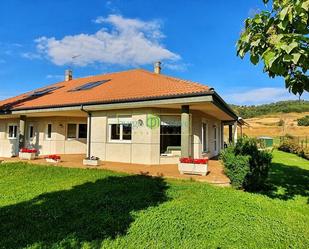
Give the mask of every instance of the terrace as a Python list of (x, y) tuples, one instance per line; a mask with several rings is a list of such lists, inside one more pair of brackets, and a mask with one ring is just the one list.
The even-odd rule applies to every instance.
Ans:
[[(177, 164), (161, 165), (150, 165), (134, 164), (114, 162), (103, 162), (98, 166), (95, 167), (91, 166), (85, 166), (82, 162), (85, 155), (80, 154), (76, 155), (69, 155), (61, 155), (61, 162), (56, 164), (51, 164), (56, 167), (81, 168), (87, 169), (91, 168), (102, 169), (125, 173), (156, 176), (160, 176), (166, 178), (179, 179), (190, 180), (194, 180), (202, 182), (208, 182), (208, 183), (220, 186), (230, 186), (230, 181), (229, 179), (224, 173), (223, 167), (218, 159), (214, 159), (209, 160), (208, 167), (208, 172), (206, 176), (194, 175), (190, 175), (186, 174), (182, 175), (178, 172)], [(47, 163), (43, 157), (36, 158), (38, 159), (27, 161), (22, 162), (29, 162), (32, 164), (47, 165), (51, 165)], [(21, 161), (17, 156), (12, 158), (0, 158), (4, 162), (16, 162)]]

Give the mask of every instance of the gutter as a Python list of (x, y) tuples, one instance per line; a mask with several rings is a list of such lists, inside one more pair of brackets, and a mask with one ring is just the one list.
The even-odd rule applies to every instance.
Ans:
[(92, 113), (86, 110), (85, 110), (83, 105), (81, 105), (80, 110), (83, 112), (87, 113), (88, 117), (88, 129), (87, 136), (88, 134), (87, 145), (88, 143), (87, 158), (89, 158), (90, 160), (91, 154), (91, 135), (92, 119)]
[(230, 115), (235, 121), (239, 118), (235, 113), (221, 97), (214, 91), (206, 91), (204, 92), (194, 93), (183, 95), (184, 94), (176, 95), (170, 95), (166, 96), (134, 99), (127, 99), (108, 101), (101, 101), (85, 103), (70, 104), (66, 105), (50, 106), (44, 106), (40, 107), (11, 110), (11, 114), (21, 114), (29, 112), (59, 111), (64, 111), (81, 110), (81, 106), (84, 112), (89, 113), (89, 111), (85, 111), (83, 107), (86, 107), (92, 111), (101, 110), (109, 110), (123, 108), (135, 108), (152, 106), (156, 104), (177, 104), (184, 103), (189, 104), (192, 102), (211, 102), (223, 111)]
[(213, 94), (213, 104), (214, 104), (223, 111), (227, 113), (237, 121), (238, 119), (238, 117), (228, 104), (223, 100), (217, 92), (213, 91), (212, 96)]

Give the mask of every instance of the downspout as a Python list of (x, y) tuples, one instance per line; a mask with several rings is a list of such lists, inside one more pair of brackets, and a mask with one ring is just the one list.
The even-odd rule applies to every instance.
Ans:
[(91, 154), (91, 134), (92, 118), (92, 113), (88, 111), (85, 110), (83, 105), (81, 105), (81, 109), (79, 109), (83, 112), (87, 113), (88, 117), (88, 134), (87, 143), (88, 143), (87, 158), (89, 158), (90, 160)]

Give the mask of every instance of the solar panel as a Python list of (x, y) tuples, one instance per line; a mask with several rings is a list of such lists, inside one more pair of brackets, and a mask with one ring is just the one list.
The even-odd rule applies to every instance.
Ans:
[(35, 91), (28, 96), (35, 97), (40, 96), (51, 92), (60, 88), (62, 87), (60, 86), (56, 86), (52, 87), (49, 87), (41, 90)]
[(90, 82), (80, 86), (72, 90), (69, 91), (77, 91), (88, 90), (94, 88), (107, 82), (111, 80), (109, 79), (107, 80), (103, 80), (94, 82)]

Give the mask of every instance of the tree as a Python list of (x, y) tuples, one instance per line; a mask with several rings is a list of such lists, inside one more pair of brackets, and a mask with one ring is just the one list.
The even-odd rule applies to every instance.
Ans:
[[(281, 76), (285, 78), (285, 85), (288, 90), (294, 94), (302, 95), (304, 91), (309, 92), (309, 77), (307, 72), (309, 67), (309, 21), (308, 17), (309, 13), (309, 0), (272, 0), (272, 11), (262, 11), (251, 18), (246, 19), (245, 24), (245, 28), (240, 37), (237, 43), (237, 56), (243, 58), (247, 53), (250, 54), (250, 61), (255, 65), (262, 61), (264, 62), (264, 72), (267, 72), (270, 77)], [(266, 5), (270, 0), (263, 0)]]

